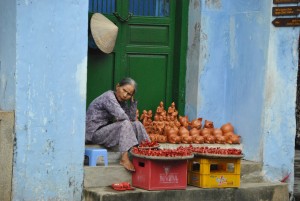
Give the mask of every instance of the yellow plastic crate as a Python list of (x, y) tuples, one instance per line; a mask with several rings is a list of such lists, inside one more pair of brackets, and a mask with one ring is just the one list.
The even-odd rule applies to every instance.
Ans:
[(239, 187), (240, 185), (240, 159), (224, 158), (217, 159), (215, 158), (195, 158), (188, 161), (188, 184), (191, 185), (203, 188), (218, 188)]

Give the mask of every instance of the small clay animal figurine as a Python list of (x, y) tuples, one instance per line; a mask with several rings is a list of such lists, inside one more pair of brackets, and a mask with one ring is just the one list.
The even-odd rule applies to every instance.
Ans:
[(158, 135), (157, 140), (159, 143), (163, 143), (167, 142), (167, 137), (163, 135)]
[(225, 144), (226, 143), (226, 139), (225, 136), (221, 135), (215, 135), (216, 139), (216, 143), (221, 144)]
[(168, 142), (173, 143), (171, 144), (175, 144), (176, 143), (177, 135), (173, 134), (174, 135), (170, 135), (166, 138), (168, 138)]
[(145, 111), (144, 109), (140, 118), (141, 121), (142, 119), (144, 125), (144, 119), (146, 119), (145, 122), (147, 121), (147, 117), (148, 117), (146, 109)]
[(164, 110), (164, 102), (163, 104), (162, 100), (157, 108), (156, 113), (160, 115), (161, 115)]
[(149, 137), (151, 141), (152, 142), (158, 141), (157, 140), (157, 135), (155, 134), (150, 134)]
[(203, 136), (210, 135), (211, 135), (211, 130), (207, 128), (203, 128), (205, 129), (202, 129), (200, 134)]
[(156, 129), (159, 134), (163, 134), (164, 129), (165, 125), (164, 122), (162, 122), (158, 121), (157, 124)]
[(215, 137), (211, 135), (208, 135), (204, 137), (204, 141), (205, 143), (214, 144), (215, 142)]
[(179, 121), (181, 124), (183, 126), (187, 128), (189, 125), (188, 116), (179, 116)]
[(174, 122), (175, 126), (179, 128), (181, 125), (181, 124), (177, 119), (177, 117)]
[(202, 118), (199, 118), (192, 120), (190, 124), (190, 125), (192, 128), (201, 129), (202, 125)]
[(177, 131), (174, 127), (170, 127), (170, 129), (168, 130), (166, 134), (167, 136), (172, 135), (177, 135), (178, 133), (178, 129)]
[(233, 132), (226, 132), (228, 133), (224, 133), (224, 137), (226, 138), (226, 143), (230, 144), (234, 143), (232, 141), (232, 136), (235, 135)]
[(193, 136), (198, 135), (196, 136), (200, 135), (200, 130), (199, 130), (196, 128), (192, 128), (189, 132), (190, 135)]
[(231, 140), (232, 144), (240, 144), (240, 136), (239, 136), (235, 134), (231, 136)]
[(148, 119), (152, 119), (152, 110), (149, 110), (147, 113), (147, 117)]
[(175, 103), (173, 102), (172, 102), (170, 107), (168, 109), (168, 116), (172, 116), (177, 117), (178, 113), (178, 112), (175, 107)]
[(181, 136), (185, 135), (189, 135), (189, 130), (186, 128), (182, 126), (179, 128), (179, 133), (177, 133)]
[(214, 128), (213, 122), (208, 120), (205, 120), (204, 128)]
[(220, 135), (224, 135), (223, 134), (222, 130), (218, 128), (214, 128), (213, 133), (214, 136)]
[(182, 138), (180, 138), (182, 137), (177, 135), (176, 138), (176, 142), (177, 144), (181, 143)]
[(182, 141), (180, 142), (187, 144), (188, 144), (192, 143), (193, 139), (193, 137), (188, 135), (184, 136), (182, 136)]
[(204, 142), (204, 137), (202, 136), (195, 136), (191, 137), (193, 138), (193, 143), (199, 144), (203, 144)]

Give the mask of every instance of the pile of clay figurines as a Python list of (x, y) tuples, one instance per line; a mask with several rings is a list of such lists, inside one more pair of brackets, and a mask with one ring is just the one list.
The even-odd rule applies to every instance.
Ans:
[(160, 143), (179, 143), (192, 144), (190, 143), (198, 144), (207, 143), (212, 144), (216, 143), (221, 144), (240, 144), (240, 136), (234, 133), (234, 127), (229, 123), (224, 124), (221, 128), (215, 128), (212, 121), (205, 120), (203, 127), (202, 126), (202, 118), (198, 118), (191, 121), (189, 121), (188, 116), (178, 116), (178, 112), (175, 107), (175, 103), (173, 102), (166, 112), (164, 108), (164, 103), (160, 102), (152, 121), (152, 117), (153, 115), (151, 110), (147, 111), (144, 109), (140, 117), (140, 118), (151, 140), (152, 141), (156, 141)]

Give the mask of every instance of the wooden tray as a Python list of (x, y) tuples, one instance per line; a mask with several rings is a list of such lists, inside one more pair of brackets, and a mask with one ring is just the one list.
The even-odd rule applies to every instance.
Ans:
[(238, 155), (233, 155), (227, 154), (229, 155), (217, 154), (212, 154), (198, 153), (194, 153), (195, 158), (196, 157), (200, 157), (213, 158), (243, 158), (244, 156), (244, 154)]
[(131, 151), (131, 153), (134, 157), (147, 159), (154, 160), (185, 160), (193, 158), (194, 156), (193, 154), (189, 156), (185, 156), (171, 157), (154, 156), (148, 156), (144, 155), (136, 154)]
[(151, 147), (141, 147), (139, 146), (136, 148), (141, 149), (157, 149), (161, 146), (159, 145)]

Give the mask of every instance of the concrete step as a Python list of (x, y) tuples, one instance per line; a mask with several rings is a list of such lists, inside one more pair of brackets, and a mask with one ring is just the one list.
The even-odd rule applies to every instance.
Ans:
[(244, 183), (254, 183), (263, 182), (262, 168), (262, 164), (257, 162), (250, 161), (244, 160), (242, 160), (241, 163), (241, 182)]
[(111, 187), (89, 188), (85, 188), (84, 193), (85, 201), (144, 201), (197, 201), (201, 200), (208, 201), (274, 201), (289, 201), (288, 188), (287, 184), (281, 183), (247, 183), (245, 184), (241, 184), (240, 188), (209, 189), (205, 189), (189, 186), (188, 186), (186, 190), (176, 190), (154, 191), (149, 191), (136, 188), (134, 191), (114, 191)]
[(133, 175), (122, 166), (118, 164), (111, 164), (108, 166), (99, 166), (93, 167), (85, 166), (84, 169), (84, 186), (85, 188), (92, 187), (102, 187), (109, 186), (113, 183), (125, 182), (129, 182), (131, 183), (132, 178), (130, 177)]
[[(113, 183), (118, 183), (124, 181), (132, 183), (131, 182), (131, 173), (118, 163), (109, 163), (109, 166), (106, 167), (102, 165), (102, 166), (91, 167), (87, 166), (84, 167), (84, 174), (85, 172), (84, 181), (84, 187), (103, 187), (111, 185)], [(263, 178), (261, 174), (262, 166), (261, 164), (254, 162), (242, 160), (241, 163), (241, 183), (258, 182), (262, 182)]]

